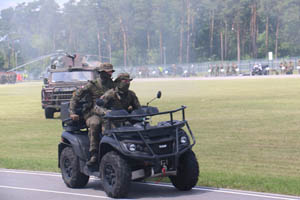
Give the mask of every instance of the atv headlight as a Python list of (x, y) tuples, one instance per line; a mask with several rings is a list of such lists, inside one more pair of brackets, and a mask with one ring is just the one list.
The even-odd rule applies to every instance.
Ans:
[(180, 139), (180, 143), (182, 144), (186, 144), (187, 142), (188, 141), (186, 136), (181, 136)]
[(125, 143), (121, 142), (126, 149), (127, 150), (132, 153), (140, 152), (141, 153), (149, 153), (149, 151), (147, 147), (145, 145), (141, 144), (129, 143)]
[(129, 144), (128, 146), (128, 150), (132, 152), (136, 151), (136, 145), (134, 144)]

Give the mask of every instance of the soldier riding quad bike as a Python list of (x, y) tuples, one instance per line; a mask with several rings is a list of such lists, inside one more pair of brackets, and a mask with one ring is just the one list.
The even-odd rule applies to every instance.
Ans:
[[(113, 110), (107, 113), (104, 117), (108, 122), (99, 145), (98, 164), (88, 167), (87, 162), (89, 159), (89, 141), (87, 131), (83, 122), (75, 122), (69, 119), (68, 114), (68, 104), (63, 104), (61, 113), (62, 117), (62, 123), (64, 130), (61, 137), (61, 141), (58, 146), (58, 165), (61, 170), (63, 180), (68, 187), (75, 188), (85, 187), (91, 175), (99, 177), (102, 181), (103, 187), (106, 193), (109, 197), (118, 198), (126, 197), (128, 193), (131, 181), (142, 180), (151, 177), (169, 177), (172, 183), (178, 190), (187, 191), (192, 189), (198, 183), (199, 167), (197, 159), (192, 149), (195, 144), (195, 138), (185, 118), (185, 105), (177, 109), (163, 112), (159, 112), (158, 108), (149, 106), (147, 102), (147, 106), (144, 106), (140, 109), (132, 111), (130, 114), (124, 110)], [(151, 118), (156, 116), (169, 115), (169, 121), (161, 121), (154, 125), (151, 125)], [(176, 112), (181, 112), (181, 120), (175, 120), (174, 116)], [(101, 106), (104, 101), (99, 100), (96, 105)], [(156, 98), (160, 98), (161, 93), (159, 92)]]

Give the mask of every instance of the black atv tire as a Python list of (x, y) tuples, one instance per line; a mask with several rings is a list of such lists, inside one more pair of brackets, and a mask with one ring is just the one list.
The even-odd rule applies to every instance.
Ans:
[(60, 157), (60, 165), (62, 176), (63, 179), (66, 185), (71, 188), (81, 188), (85, 186), (88, 182), (90, 177), (80, 172), (79, 160), (78, 158), (73, 151), (72, 147), (67, 147), (63, 149), (63, 150)]
[(45, 108), (45, 118), (48, 119), (53, 119), (55, 110), (52, 108)]
[(178, 190), (185, 191), (191, 190), (197, 183), (198, 182), (199, 170), (199, 166), (195, 155), (193, 151), (189, 150), (180, 156), (180, 157), (177, 169), (177, 175), (175, 176), (169, 176), (170, 179), (172, 183)]
[(119, 154), (113, 151), (109, 151), (111, 152), (106, 153), (101, 160), (100, 167), (100, 173), (103, 186), (104, 190), (109, 197), (116, 198), (123, 198), (127, 196), (129, 189), (131, 181), (131, 170), (130, 166), (126, 160), (122, 158)]

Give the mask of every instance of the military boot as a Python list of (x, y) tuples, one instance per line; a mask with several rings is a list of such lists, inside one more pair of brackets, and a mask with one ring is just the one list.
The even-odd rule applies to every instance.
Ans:
[(98, 158), (98, 154), (97, 151), (92, 151), (91, 153), (91, 157), (89, 161), (87, 163), (88, 166), (91, 166), (97, 163)]

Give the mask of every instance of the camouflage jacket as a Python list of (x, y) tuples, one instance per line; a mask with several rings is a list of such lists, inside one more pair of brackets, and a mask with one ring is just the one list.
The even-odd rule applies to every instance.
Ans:
[(99, 98), (108, 90), (114, 87), (113, 81), (112, 80), (104, 81), (106, 82), (102, 81), (99, 77), (95, 80), (91, 81), (86, 85), (83, 88), (76, 90), (71, 99), (70, 104), (70, 114), (76, 114), (76, 108), (77, 110), (80, 106), (80, 102), (83, 101), (85, 102), (83, 107), (81, 112), (85, 115), (91, 112), (93, 107), (95, 106), (95, 101), (96, 103), (97, 98)]
[(136, 95), (133, 91), (129, 90), (128, 91), (126, 94), (121, 94), (123, 93), (119, 92), (118, 88), (114, 88), (107, 91), (101, 98), (104, 102), (104, 107), (108, 109), (124, 109), (128, 111), (133, 110), (140, 108), (140, 104), (138, 99)]

